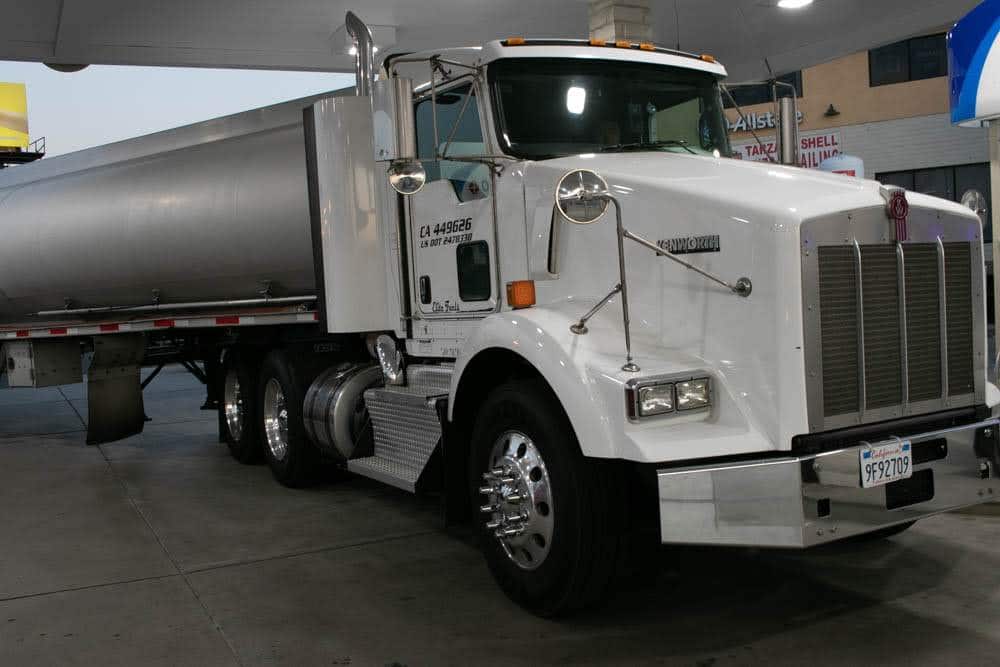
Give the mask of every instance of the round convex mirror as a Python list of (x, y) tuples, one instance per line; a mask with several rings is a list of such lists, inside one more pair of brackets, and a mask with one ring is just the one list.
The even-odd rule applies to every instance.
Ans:
[(556, 205), (561, 214), (568, 220), (576, 224), (590, 224), (599, 220), (607, 210), (608, 201), (604, 196), (608, 191), (607, 183), (595, 172), (588, 170), (576, 170), (568, 173), (561, 178), (556, 189)]
[(394, 190), (403, 195), (412, 195), (420, 191), (426, 182), (426, 172), (420, 161), (412, 159), (394, 160), (388, 170), (389, 183)]
[(990, 222), (987, 219), (988, 203), (984, 195), (980, 191), (973, 189), (969, 189), (963, 195), (961, 201), (962, 204), (974, 212), (979, 217), (981, 222), (984, 227)]

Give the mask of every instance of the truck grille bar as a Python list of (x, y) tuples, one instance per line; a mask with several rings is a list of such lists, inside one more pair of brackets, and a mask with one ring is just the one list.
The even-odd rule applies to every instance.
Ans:
[(851, 243), (818, 247), (819, 336), (821, 349), (822, 418), (825, 426), (875, 421), (951, 406), (950, 399), (968, 396), (970, 405), (975, 386), (973, 355), (975, 330), (972, 291), (972, 243), (950, 242), (939, 239), (925, 243)]

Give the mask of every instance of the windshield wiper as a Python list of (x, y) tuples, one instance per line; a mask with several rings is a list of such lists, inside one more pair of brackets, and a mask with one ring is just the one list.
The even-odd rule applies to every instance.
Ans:
[(602, 147), (599, 152), (612, 152), (649, 149), (653, 148), (670, 147), (680, 147), (693, 155), (697, 155), (696, 151), (692, 150), (688, 145), (688, 141), (677, 139), (662, 140), (647, 142), (621, 143)]

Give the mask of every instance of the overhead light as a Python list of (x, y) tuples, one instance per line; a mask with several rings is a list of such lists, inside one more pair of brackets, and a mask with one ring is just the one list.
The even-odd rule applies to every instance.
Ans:
[(813, 0), (778, 0), (777, 5), (779, 8), (788, 9), (799, 9), (812, 4)]
[(45, 65), (51, 69), (63, 73), (73, 73), (78, 72), (88, 67), (88, 64), (78, 64), (52, 63), (46, 62)]

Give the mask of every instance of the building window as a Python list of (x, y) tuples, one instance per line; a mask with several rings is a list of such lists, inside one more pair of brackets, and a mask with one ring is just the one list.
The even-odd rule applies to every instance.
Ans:
[(946, 76), (948, 72), (946, 35), (942, 33), (909, 39), (869, 51), (870, 85), (872, 87)]
[[(770, 83), (742, 86), (730, 86), (729, 91), (739, 106), (743, 107), (773, 102), (772, 91)], [(777, 77), (778, 81), (794, 86), (796, 93), (796, 97), (803, 97), (802, 71), (797, 71)], [(788, 90), (785, 86), (778, 86), (778, 97), (787, 96)], [(730, 109), (735, 107), (728, 96), (724, 96), (725, 108)]]
[[(979, 190), (986, 198), (987, 202), (991, 202), (991, 185), (989, 163), (882, 173), (876, 175), (876, 179), (886, 185), (895, 185), (911, 191), (932, 195), (960, 203), (963, 194), (968, 190), (973, 189)], [(992, 242), (992, 225), (986, 225), (984, 232), (984, 242)]]

